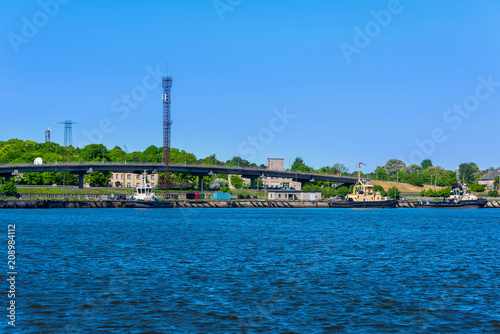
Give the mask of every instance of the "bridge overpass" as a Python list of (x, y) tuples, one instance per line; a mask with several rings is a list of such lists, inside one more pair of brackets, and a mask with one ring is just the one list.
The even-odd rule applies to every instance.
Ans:
[[(293, 179), (293, 181), (300, 182), (303, 186), (306, 182), (325, 181), (349, 185), (357, 183), (357, 178), (344, 176), (288, 171), (271, 170), (267, 169), (230, 166), (183, 165), (169, 165), (169, 172), (181, 172), (199, 176), (199, 188), (202, 189), (203, 177), (215, 174), (232, 174), (251, 179), (251, 188), (255, 189), (257, 180), (262, 177), (276, 177)], [(81, 162), (79, 163), (45, 163), (40, 165), (28, 164), (8, 164), (0, 165), (0, 177), (5, 177), (8, 182), (11, 177), (27, 172), (68, 172), (79, 176), (79, 188), (83, 188), (84, 184), (84, 175), (99, 171), (126, 172), (139, 174), (144, 172), (153, 173), (164, 172), (163, 164), (159, 163), (111, 163), (89, 162)]]

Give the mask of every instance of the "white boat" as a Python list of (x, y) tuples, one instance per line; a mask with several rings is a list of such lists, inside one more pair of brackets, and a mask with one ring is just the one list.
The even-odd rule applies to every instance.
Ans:
[(173, 207), (173, 203), (166, 201), (160, 201), (156, 196), (154, 187), (151, 183), (147, 182), (147, 173), (145, 170), (142, 175), (142, 182), (136, 186), (136, 190), (134, 196), (124, 203), (127, 207), (140, 208), (164, 208)]

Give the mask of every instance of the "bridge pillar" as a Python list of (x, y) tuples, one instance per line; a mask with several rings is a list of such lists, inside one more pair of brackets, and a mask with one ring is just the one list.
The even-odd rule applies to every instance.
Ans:
[(250, 178), (251, 182), (250, 189), (256, 189), (256, 183), (257, 177), (252, 177)]
[(85, 173), (81, 173), (77, 174), (79, 179), (78, 182), (78, 187), (79, 189), (83, 189), (84, 187), (84, 177)]
[(203, 184), (204, 176), (202, 175), (198, 175), (198, 190), (199, 188), (200, 192), (203, 192)]

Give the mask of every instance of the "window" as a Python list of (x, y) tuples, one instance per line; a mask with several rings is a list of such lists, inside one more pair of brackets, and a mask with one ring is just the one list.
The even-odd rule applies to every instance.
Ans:
[(155, 175), (151, 175), (151, 180), (154, 180), (155, 179)]
[(131, 175), (129, 174), (127, 174), (127, 179), (130, 180), (131, 180)]
[(131, 187), (131, 183), (127, 183), (127, 187)]
[(124, 175), (122, 174), (121, 174), (121, 178), (122, 180)]
[(138, 181), (140, 179), (140, 175), (137, 175), (136, 178)]
[(112, 180), (114, 178), (114, 174), (112, 174), (111, 177)]

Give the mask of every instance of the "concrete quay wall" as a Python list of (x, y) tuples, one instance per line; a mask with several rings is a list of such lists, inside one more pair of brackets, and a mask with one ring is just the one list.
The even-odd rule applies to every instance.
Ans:
[[(174, 208), (329, 208), (329, 201), (268, 201), (260, 200), (236, 201), (214, 200), (172, 200)], [(125, 208), (125, 201), (103, 200), (77, 200), (73, 201), (69, 200), (0, 200), (0, 208), (10, 209), (25, 208), (37, 209), (48, 208)], [(415, 208), (416, 202), (403, 201), (398, 203), (397, 208)], [(490, 201), (484, 208), (500, 208), (500, 201)]]

